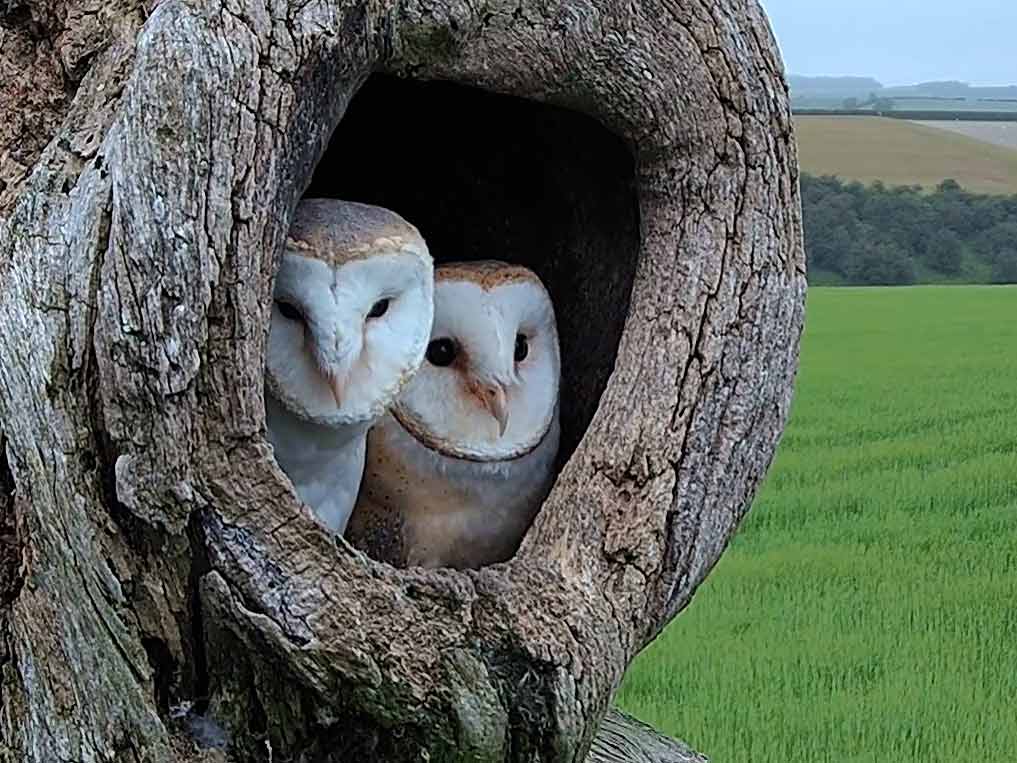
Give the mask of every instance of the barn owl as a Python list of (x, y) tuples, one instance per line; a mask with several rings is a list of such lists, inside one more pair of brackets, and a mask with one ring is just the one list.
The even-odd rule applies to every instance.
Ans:
[(433, 318), (433, 265), (425, 242), (416, 228), (391, 211), (374, 206), (329, 199), (305, 199), (297, 207), (276, 280), (267, 349), (265, 385), (266, 426), (277, 461), (291, 480), (300, 498), (332, 532), (343, 534), (354, 504), (363, 472), (367, 430), (385, 411), (423, 360)]
[(535, 273), (521, 267), (490, 261), (444, 265), (435, 270), (435, 314), (424, 362), (388, 412), (369, 433), (364, 479), (347, 537), (377, 558), (401, 566), (473, 568), (506, 560), (513, 555), (552, 485), (559, 438), (558, 402), (560, 363), (555, 317), (550, 297)]

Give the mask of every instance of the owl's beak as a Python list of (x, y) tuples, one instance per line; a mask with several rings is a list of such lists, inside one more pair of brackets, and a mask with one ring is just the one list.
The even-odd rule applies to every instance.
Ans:
[(340, 408), (342, 407), (343, 391), (343, 385), (338, 376), (332, 374), (326, 374), (326, 380), (332, 392), (336, 405)]
[(508, 422), (508, 409), (506, 395), (503, 387), (499, 385), (481, 385), (477, 391), (479, 397), (484, 407), (488, 410), (498, 423), (499, 427), (499, 437), (503, 436), (507, 428)]

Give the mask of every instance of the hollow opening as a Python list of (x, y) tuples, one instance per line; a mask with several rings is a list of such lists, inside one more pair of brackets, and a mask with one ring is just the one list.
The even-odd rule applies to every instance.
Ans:
[(561, 414), (562, 434), (559, 464), (565, 464), (589, 424), (613, 366), (628, 306), (639, 246), (639, 222), (634, 159), (625, 143), (591, 118), (569, 110), (444, 82), (419, 82), (376, 73), (354, 97), (314, 174), (306, 196), (338, 198), (380, 205), (401, 214), (421, 231), (437, 264), (450, 261), (496, 259), (524, 265), (535, 271), (547, 286), (555, 306), (562, 356)]

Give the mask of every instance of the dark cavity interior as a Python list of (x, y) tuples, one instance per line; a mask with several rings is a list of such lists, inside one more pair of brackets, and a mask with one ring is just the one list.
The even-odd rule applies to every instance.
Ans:
[(639, 243), (639, 223), (633, 157), (624, 142), (589, 117), (568, 110), (443, 82), (421, 82), (374, 74), (353, 99), (313, 177), (307, 196), (339, 198), (380, 205), (394, 210), (420, 229), (437, 264), (460, 260), (497, 259), (526, 265), (539, 274), (554, 300), (562, 349), (562, 464), (570, 456), (594, 414), (613, 365), (628, 306)]

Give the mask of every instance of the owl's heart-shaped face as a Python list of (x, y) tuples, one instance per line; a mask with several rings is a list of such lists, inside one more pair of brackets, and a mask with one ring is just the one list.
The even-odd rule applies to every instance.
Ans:
[(533, 450), (549, 430), (558, 402), (560, 359), (554, 311), (549, 295), (537, 276), (526, 268), (488, 261), (445, 265), (435, 271), (435, 314), (424, 362), (402, 392), (392, 410), (396, 419), (424, 445), (445, 455), (475, 461), (501, 461), (520, 457)]
[(294, 414), (309, 421), (333, 427), (370, 421), (381, 416), (423, 360), (433, 316), (433, 267), (426, 245), (417, 230), (387, 209), (325, 199), (302, 201), (298, 209), (276, 280), (266, 362), (266, 384), (269, 392)]

